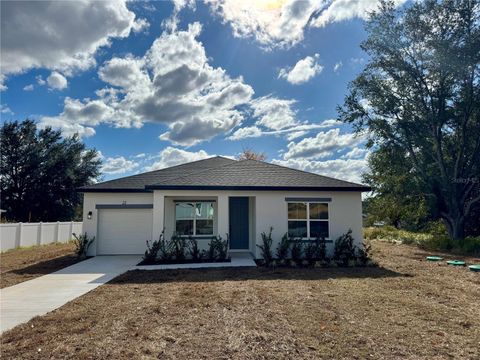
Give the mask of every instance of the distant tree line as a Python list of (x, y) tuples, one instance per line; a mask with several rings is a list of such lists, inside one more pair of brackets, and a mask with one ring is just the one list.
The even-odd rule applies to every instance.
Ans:
[(100, 161), (96, 150), (87, 148), (77, 135), (64, 138), (61, 133), (48, 127), (44, 129), (38, 129), (34, 121), (26, 120), (22, 122), (5, 122), (0, 129), (0, 142), (1, 146), (0, 161), (0, 207), (7, 212), (2, 216), (12, 221), (60, 221), (71, 220), (75, 218), (82, 201), (80, 194), (76, 192), (76, 188), (90, 184), (100, 175)]

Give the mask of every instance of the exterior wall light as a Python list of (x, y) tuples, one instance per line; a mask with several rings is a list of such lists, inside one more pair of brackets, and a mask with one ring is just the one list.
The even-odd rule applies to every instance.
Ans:
[(87, 215), (87, 217), (89, 220), (92, 219), (92, 211), (89, 211)]

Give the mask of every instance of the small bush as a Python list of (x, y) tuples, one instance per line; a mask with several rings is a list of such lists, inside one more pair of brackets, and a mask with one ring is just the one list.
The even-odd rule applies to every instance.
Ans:
[(95, 237), (89, 238), (87, 234), (88, 233), (78, 235), (78, 237), (74, 232), (73, 234), (74, 239), (73, 241), (75, 245), (75, 252), (78, 258), (80, 259), (84, 259), (86, 258), (88, 249), (95, 239)]
[(171, 248), (173, 257), (177, 260), (182, 261), (180, 260), (185, 260), (186, 256), (187, 246), (187, 240), (185, 237), (179, 236), (174, 234), (171, 239)]
[(278, 259), (281, 263), (285, 262), (285, 261), (288, 257), (291, 243), (287, 233), (285, 233), (282, 238), (276, 250), (276, 255)]
[(339, 262), (344, 266), (348, 265), (350, 260), (355, 260), (356, 256), (356, 248), (354, 244), (354, 240), (352, 236), (352, 231), (350, 228), (347, 233), (344, 234), (337, 238), (335, 242), (334, 251), (334, 259)]
[(207, 254), (208, 258), (212, 260), (226, 260), (228, 256), (229, 237), (227, 233), (227, 239), (223, 240), (221, 236), (217, 236), (213, 237), (209, 243), (209, 248), (206, 254)]
[(162, 232), (159, 238), (159, 240), (153, 241), (146, 240), (147, 249), (144, 254), (143, 258), (143, 262), (147, 264), (150, 263), (154, 263), (156, 260), (159, 252), (161, 248), (161, 242), (163, 241), (163, 237), (164, 233)]
[(303, 244), (301, 240), (294, 240), (291, 249), (291, 257), (294, 262), (298, 265), (300, 265), (302, 263), (303, 257), (302, 259), (303, 253)]
[(361, 265), (366, 266), (367, 264), (371, 259), (370, 252), (371, 254), (371, 245), (368, 243), (364, 242), (362, 245), (358, 250), (357, 260), (359, 261)]
[(159, 241), (159, 256), (161, 260), (168, 261), (172, 260), (174, 253), (172, 242), (167, 240), (165, 237), (163, 231), (162, 233), (158, 241)]
[(188, 242), (188, 254), (191, 258), (193, 260), (201, 260), (203, 257), (204, 253), (201, 251), (200, 250), (198, 246), (198, 241), (194, 238), (190, 236), (188, 239), (187, 244)]
[(273, 228), (271, 226), (268, 235), (264, 232), (261, 233), (262, 243), (261, 245), (255, 245), (261, 250), (262, 254), (261, 254), (266, 266), (270, 266), (272, 262), (273, 258), (272, 245), (273, 242), (272, 235)]

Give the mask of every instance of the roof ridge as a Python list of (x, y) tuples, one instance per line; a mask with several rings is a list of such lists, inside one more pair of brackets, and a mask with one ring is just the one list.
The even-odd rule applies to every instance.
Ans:
[(267, 163), (267, 164), (286, 169), (291, 170), (298, 172), (304, 173), (321, 177), (332, 180), (339, 181), (354, 185), (361, 186), (365, 186), (365, 185), (348, 181), (341, 179), (331, 177), (307, 171), (289, 167), (265, 161), (263, 161), (252, 159), (246, 159), (241, 161), (252, 161), (260, 163)]
[(123, 179), (129, 179), (134, 178), (139, 176), (143, 176), (147, 174), (150, 174), (163, 171), (169, 169), (171, 169), (183, 166), (189, 164), (197, 163), (202, 161), (209, 160), (216, 158), (220, 158), (233, 161), (237, 161), (223, 156), (215, 155), (217, 156), (212, 156), (207, 158), (196, 160), (189, 162), (179, 164), (168, 167), (163, 168), (149, 171), (118, 178), (100, 182), (90, 185), (106, 184)]

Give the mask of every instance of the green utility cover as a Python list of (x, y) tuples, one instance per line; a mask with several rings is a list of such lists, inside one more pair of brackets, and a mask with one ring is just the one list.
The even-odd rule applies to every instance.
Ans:
[(443, 258), (438, 256), (428, 256), (425, 258), (429, 261), (439, 261), (443, 260)]
[(465, 264), (465, 262), (464, 261), (456, 260), (450, 260), (452, 261), (447, 261), (447, 264), (455, 266), (464, 266)]
[(476, 265), (470, 265), (469, 268), (471, 271), (477, 272), (480, 272), (480, 264), (474, 264)]

